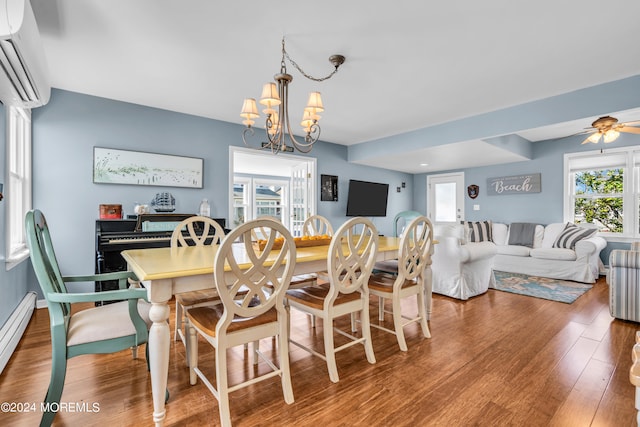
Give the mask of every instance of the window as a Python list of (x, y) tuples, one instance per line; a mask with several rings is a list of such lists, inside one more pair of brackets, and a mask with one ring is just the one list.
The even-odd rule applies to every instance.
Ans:
[(635, 238), (640, 237), (640, 213), (639, 209), (640, 179), (640, 150), (629, 148), (622, 148), (599, 152), (565, 154), (566, 188), (567, 194), (564, 211), (565, 220), (579, 224), (593, 224), (603, 235), (612, 237)]
[(7, 245), (6, 252), (7, 270), (28, 257), (26, 243), (24, 222), (25, 214), (32, 207), (31, 189), (31, 111), (27, 109), (8, 107), (7, 112), (7, 132), (7, 156), (8, 186), (5, 190), (7, 205)]
[(250, 178), (237, 178), (234, 180), (233, 191), (233, 218), (232, 223), (234, 228), (246, 222), (251, 217), (250, 213), (251, 201), (250, 197), (251, 193), (249, 189), (251, 182)]
[(279, 180), (243, 177), (236, 177), (234, 180), (234, 202), (233, 221), (234, 227), (246, 221), (265, 216), (276, 218), (288, 226), (288, 196), (289, 182), (284, 180)]

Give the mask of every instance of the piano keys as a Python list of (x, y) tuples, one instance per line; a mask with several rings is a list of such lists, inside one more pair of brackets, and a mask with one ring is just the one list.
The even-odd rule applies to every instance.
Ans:
[[(173, 230), (178, 223), (195, 214), (143, 214), (134, 219), (96, 219), (95, 238), (96, 257), (95, 262), (95, 273), (104, 273), (120, 271), (125, 271), (127, 267), (126, 263), (120, 254), (122, 250), (148, 248), (169, 247)], [(118, 281), (95, 282), (95, 292), (118, 289)], [(226, 222), (225, 218), (212, 218), (217, 222), (228, 232), (229, 230), (225, 228)], [(99, 301), (96, 305), (103, 305)]]

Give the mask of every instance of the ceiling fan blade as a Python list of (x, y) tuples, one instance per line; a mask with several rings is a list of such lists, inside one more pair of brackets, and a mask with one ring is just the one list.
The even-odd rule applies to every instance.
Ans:
[(577, 132), (572, 134), (556, 138), (554, 139), (558, 139), (558, 140), (572, 137), (585, 134), (590, 134), (594, 132), (594, 130), (593, 128), (589, 128), (582, 131)]
[(621, 132), (632, 133), (636, 134), (640, 134), (640, 127), (627, 126), (623, 126), (617, 129), (617, 130)]

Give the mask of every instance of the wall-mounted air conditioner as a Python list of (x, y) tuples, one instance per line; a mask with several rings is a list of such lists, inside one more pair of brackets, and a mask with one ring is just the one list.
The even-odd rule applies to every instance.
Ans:
[(43, 47), (35, 18), (29, 0), (0, 0), (0, 100), (3, 104), (31, 108), (46, 104), (49, 100), (51, 90)]

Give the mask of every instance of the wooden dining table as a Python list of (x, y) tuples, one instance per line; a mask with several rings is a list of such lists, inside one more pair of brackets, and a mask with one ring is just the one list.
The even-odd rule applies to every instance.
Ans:
[[(168, 302), (174, 294), (214, 287), (213, 274), (214, 259), (219, 245), (174, 247), (126, 250), (121, 253), (128, 266), (128, 270), (133, 271), (147, 291), (148, 299), (151, 303), (149, 317), (153, 323), (150, 329), (148, 342), (149, 350), (149, 360), (154, 408), (153, 421), (156, 426), (162, 426), (166, 415), (165, 400), (170, 352), (170, 333), (168, 321), (170, 310)], [(328, 245), (297, 248), (294, 275), (323, 271), (327, 269)], [(400, 238), (380, 236), (377, 257), (378, 261), (397, 258)], [(251, 264), (244, 248), (244, 243), (234, 244), (233, 249), (242, 268), (249, 268)]]

